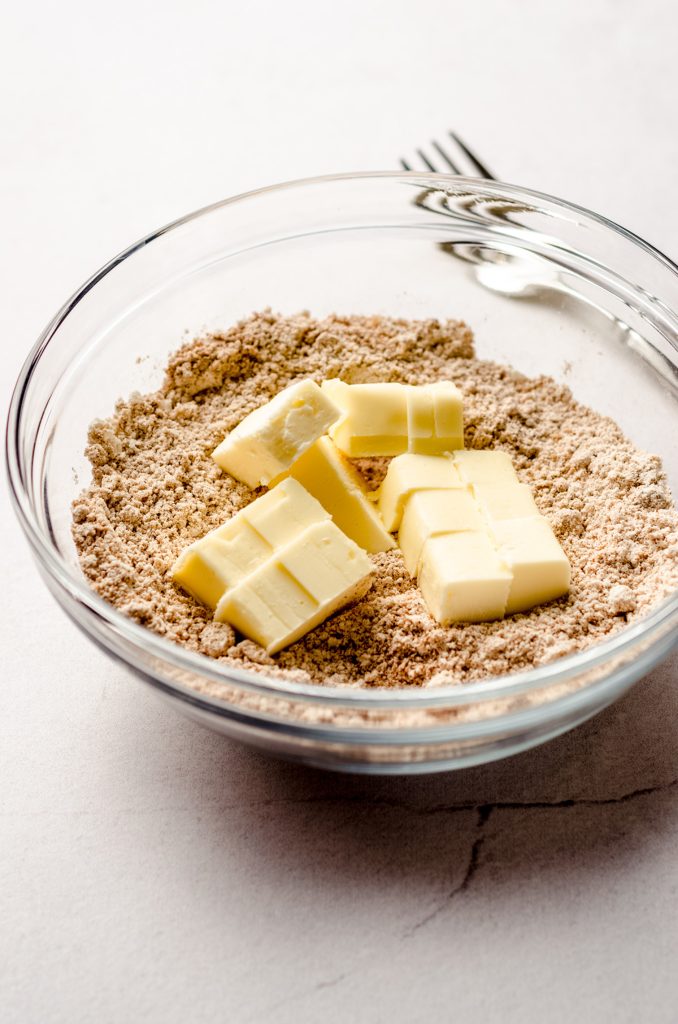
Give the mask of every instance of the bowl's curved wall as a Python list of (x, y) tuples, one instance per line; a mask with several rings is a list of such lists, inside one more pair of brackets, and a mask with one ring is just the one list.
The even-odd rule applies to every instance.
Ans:
[[(525, 725), (503, 720), (517, 708), (497, 707), (494, 717), (505, 724), (473, 746), (476, 761), (529, 744), (590, 714), (633, 680), (637, 667), (665, 653), (678, 619), (678, 595), (656, 619), (594, 652), (569, 658), (543, 672), (441, 693), (312, 693), (230, 673), (231, 693), (218, 691), (219, 667), (144, 632), (92, 594), (80, 573), (70, 534), (70, 502), (89, 478), (82, 447), (90, 421), (110, 414), (117, 398), (158, 386), (168, 354), (191, 335), (222, 327), (266, 305), (286, 314), (300, 310), (466, 319), (475, 329), (479, 356), (511, 364), (529, 375), (547, 373), (571, 386), (576, 398), (613, 417), (637, 445), (662, 455), (674, 492), (678, 493), (678, 277), (675, 266), (628, 233), (576, 207), (494, 182), (399, 173), (337, 177), (293, 183), (236, 198), (186, 218), (133, 246), (85, 285), (49, 326), (24, 369), (13, 400), (8, 430), (8, 466), (19, 513), (52, 590), (91, 637), (204, 716), (270, 732), (271, 718), (290, 719), (281, 706), (260, 718), (237, 698), (240, 691), (296, 694), (301, 703), (339, 707), (447, 708), (446, 736), (429, 744), (398, 731), (391, 765), (425, 765), (437, 758), (446, 765), (469, 758), (451, 753), (470, 701), (487, 703), (496, 697), (540, 687), (546, 702)], [(319, 736), (285, 736), (285, 753), (320, 762), (383, 765), (357, 720), (350, 725), (349, 756), (324, 756)], [(583, 686), (588, 695), (576, 710), (558, 703)], [(406, 725), (394, 719), (380, 725), (401, 731)], [(190, 692), (197, 684), (204, 694), (195, 705)]]

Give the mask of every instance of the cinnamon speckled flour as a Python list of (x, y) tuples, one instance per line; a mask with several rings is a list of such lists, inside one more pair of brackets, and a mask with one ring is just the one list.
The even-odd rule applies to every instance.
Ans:
[[(222, 333), (187, 343), (171, 358), (161, 390), (119, 402), (112, 418), (91, 425), (87, 450), (94, 479), (73, 505), (73, 534), (85, 576), (104, 598), (157, 634), (230, 665), (273, 676), (323, 684), (400, 686), (474, 680), (537, 665), (592, 645), (643, 613), (678, 585), (678, 519), (658, 458), (636, 449), (611, 420), (575, 403), (568, 389), (546, 377), (529, 379), (508, 367), (476, 359), (471, 331), (464, 323), (331, 316), (319, 322), (306, 313), (285, 318), (264, 311)], [(549, 519), (572, 564), (572, 585), (569, 597), (498, 622), (441, 627), (432, 619), (397, 550), (372, 556), (376, 567), (374, 586), (365, 598), (331, 618), (283, 652), (271, 658), (255, 642), (239, 639), (229, 626), (212, 622), (212, 615), (171, 582), (170, 569), (181, 549), (224, 521), (258, 495), (217, 468), (209, 455), (230, 428), (292, 381), (309, 376), (318, 381), (336, 375), (351, 383), (382, 380), (420, 383), (451, 378), (465, 395), (466, 447), (499, 447), (509, 452), (521, 479), (532, 487), (540, 511)], [(358, 463), (373, 487), (382, 479), (388, 460), (375, 458)]]

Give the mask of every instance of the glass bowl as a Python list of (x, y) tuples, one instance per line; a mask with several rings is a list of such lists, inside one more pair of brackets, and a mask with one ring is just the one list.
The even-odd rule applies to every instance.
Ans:
[(190, 334), (226, 326), (265, 306), (287, 314), (306, 309), (319, 316), (333, 312), (465, 319), (475, 330), (479, 356), (510, 364), (529, 375), (548, 374), (568, 384), (577, 399), (614, 418), (636, 445), (661, 455), (675, 494), (678, 483), (678, 268), (649, 245), (613, 223), (573, 205), (522, 188), (470, 178), (398, 172), (339, 176), (292, 182), (236, 197), (185, 217), (130, 247), (85, 283), (49, 324), (24, 365), (11, 403), (7, 437), (7, 462), (15, 507), (45, 582), (65, 611), (90, 638), (188, 715), (213, 728), (278, 755), (329, 768), (376, 773), (425, 772), (481, 763), (528, 748), (573, 727), (609, 704), (667, 654), (676, 641), (678, 591), (648, 615), (588, 650), (526, 672), (453, 687), (378, 690), (300, 685), (235, 670), (175, 645), (130, 620), (92, 591), (80, 571), (70, 532), (70, 503), (90, 476), (83, 452), (89, 422), (111, 413), (116, 399), (158, 387), (168, 355)]

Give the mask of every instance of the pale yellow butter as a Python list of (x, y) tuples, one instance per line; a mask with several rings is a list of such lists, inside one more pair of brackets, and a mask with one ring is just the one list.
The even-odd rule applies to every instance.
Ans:
[(438, 623), (446, 625), (456, 622), (480, 622), (504, 617), (513, 575), (484, 531), (451, 533), (433, 537), (426, 542), (422, 555), (419, 587), (429, 610)]
[(271, 554), (271, 547), (244, 523), (238, 538), (218, 536), (218, 531), (213, 531), (184, 550), (178, 557), (171, 570), (173, 580), (197, 600), (213, 609), (227, 588), (233, 585), (243, 578)]
[(469, 493), (461, 488), (448, 490), (421, 490), (411, 494), (405, 505), (397, 541), (402, 551), (407, 570), (412, 577), (418, 575), (422, 553), (425, 543), (433, 536), (461, 531), (480, 531), (484, 529), (484, 521), (477, 503)]
[(451, 451), (463, 448), (464, 440), (463, 413), (463, 399), (460, 391), (452, 382), (444, 381), (422, 386), (432, 396), (434, 417), (434, 444), (419, 446), (410, 445), (410, 451), (434, 454), (443, 451)]
[(411, 385), (396, 383), (371, 383), (350, 385), (338, 379), (323, 381), (322, 389), (341, 410), (341, 417), (332, 426), (329, 432), (336, 445), (349, 457), (382, 456), (395, 456), (407, 452), (435, 454), (463, 447), (463, 405), (461, 393), (452, 382), (442, 382), (426, 385)]
[(287, 479), (243, 509), (224, 524), (189, 546), (178, 557), (171, 570), (173, 580), (198, 600), (209, 607), (214, 608), (225, 591), (253, 572), (256, 568), (272, 556), (276, 548), (288, 543), (309, 526), (329, 519), (329, 515), (318, 502), (296, 480)]
[(512, 572), (512, 581), (507, 601), (506, 615), (527, 610), (535, 606), (565, 595), (570, 588), (570, 565), (562, 548), (545, 518), (538, 516), (530, 518), (502, 520), (493, 524), (492, 530), (499, 554)]
[(510, 457), (507, 453), (500, 450), (486, 450), (465, 449), (454, 451), (453, 458), (462, 480), (469, 485), (492, 485), (502, 483), (517, 483), (518, 479)]
[(356, 469), (348, 462), (329, 437), (321, 437), (290, 467), (289, 474), (300, 483), (320, 502), (339, 528), (365, 550), (371, 553), (389, 550), (395, 546), (395, 542), (383, 525), (378, 513), (369, 499), (362, 479)]
[(287, 543), (308, 526), (316, 522), (327, 520), (329, 515), (316, 498), (307, 491), (299, 481), (287, 478), (240, 511), (235, 518), (241, 518), (246, 522), (274, 548)]
[[(418, 575), (421, 592), (432, 614), (440, 623), (489, 620), (522, 611), (568, 593), (571, 568), (547, 521), (540, 515), (529, 486), (519, 483), (508, 454), (494, 451), (458, 450), (447, 456), (402, 455), (392, 461), (381, 489), (380, 506), (386, 525), (396, 522), (404, 506), (398, 539), (409, 575)], [(454, 470), (456, 485), (451, 484), (447, 465)]]
[(385, 528), (389, 531), (396, 531), (400, 524), (405, 503), (411, 494), (420, 490), (450, 489), (462, 487), (459, 473), (452, 459), (446, 455), (423, 455), (406, 453), (392, 459), (379, 492), (378, 507)]
[(378, 455), (394, 456), (408, 450), (408, 439), (407, 408), (404, 385), (397, 383), (374, 383), (349, 385), (338, 379), (322, 381), (322, 390), (341, 411), (341, 417), (331, 426), (329, 433), (336, 445), (348, 456), (355, 457)]
[(237, 479), (252, 487), (267, 485), (286, 471), (339, 417), (339, 409), (314, 381), (307, 379), (296, 383), (283, 390), (265, 405), (255, 410), (237, 425), (214, 451), (212, 456), (219, 466)]
[(460, 390), (451, 382), (446, 381), (423, 385), (404, 385), (408, 416), (408, 452), (413, 453), (434, 455), (463, 447), (463, 402)]
[(217, 620), (229, 623), (245, 635), (263, 646), (271, 655), (297, 640), (347, 603), (363, 595), (371, 587), (373, 567), (369, 557), (331, 521), (327, 520), (310, 526), (242, 581), (226, 592), (219, 602), (215, 614)]
[(434, 404), (433, 395), (428, 388), (411, 386), (404, 389), (407, 413), (408, 448), (412, 451), (418, 451), (423, 452), (423, 446), (430, 443), (436, 438)]
[(473, 485), (473, 493), (483, 512), (488, 518), (491, 523), (504, 520), (539, 516), (539, 511), (534, 500), (530, 487), (524, 484), (507, 482), (500, 484), (483, 484)]

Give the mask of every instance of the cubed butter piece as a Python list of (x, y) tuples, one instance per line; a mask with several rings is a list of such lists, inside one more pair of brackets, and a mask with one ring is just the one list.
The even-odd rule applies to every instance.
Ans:
[(339, 528), (365, 550), (371, 553), (389, 550), (395, 546), (395, 542), (385, 528), (374, 506), (369, 499), (362, 479), (356, 469), (348, 462), (329, 437), (321, 437), (293, 464), (289, 471), (290, 475), (300, 483), (320, 502)]
[(469, 485), (491, 485), (503, 483), (518, 483), (518, 478), (509, 455), (501, 450), (486, 450), (464, 449), (453, 452), (453, 458), (463, 481)]
[(540, 516), (527, 518), (503, 520), (493, 524), (492, 530), (499, 554), (511, 571), (513, 577), (508, 597), (506, 615), (525, 610), (567, 594), (570, 584), (570, 565), (564, 552), (546, 519)]
[[(275, 549), (287, 543), (308, 526), (328, 519), (329, 515), (315, 497), (298, 481), (287, 477), (269, 491), (261, 496), (241, 510), (234, 519), (240, 518), (246, 522)], [(225, 530), (230, 526), (229, 522), (220, 530)]]
[(288, 543), (309, 526), (329, 519), (329, 515), (315, 499), (296, 480), (287, 479), (243, 509), (225, 523), (189, 546), (180, 554), (172, 568), (173, 580), (199, 601), (213, 609), (225, 591), (247, 576), (273, 555), (276, 548)]
[(425, 454), (436, 454), (463, 448), (464, 441), (463, 414), (463, 399), (460, 391), (452, 382), (443, 381), (426, 385), (409, 387), (408, 392), (408, 402), (415, 393), (422, 391), (431, 400), (433, 421), (431, 433), (426, 435), (422, 432), (418, 435), (409, 434), (409, 452)]
[(501, 618), (504, 614), (512, 579), (511, 573), (486, 532), (479, 531), (446, 534), (429, 539), (424, 546), (419, 583), (422, 595), (431, 614), (441, 626), (456, 622), (478, 622)]
[(350, 385), (337, 379), (323, 381), (322, 388), (341, 411), (341, 418), (334, 423), (329, 432), (336, 445), (349, 457), (382, 456), (396, 456), (405, 452), (435, 454), (463, 447), (463, 406), (461, 393), (452, 382), (445, 382), (423, 385), (411, 385), (396, 383), (373, 383)]
[(408, 430), (406, 392), (405, 385), (397, 383), (371, 383), (350, 385), (338, 379), (330, 379), (322, 382), (322, 390), (341, 411), (341, 416), (330, 428), (329, 433), (336, 445), (349, 457), (360, 457), (377, 455), (394, 456), (408, 450)]
[(430, 390), (424, 387), (416, 387), (412, 386), (405, 389), (407, 417), (408, 448), (412, 451), (425, 452), (424, 446), (435, 438), (435, 419), (433, 395)]
[(479, 507), (470, 493), (462, 489), (426, 490), (416, 491), (407, 499), (402, 517), (398, 540), (408, 572), (413, 577), (418, 574), (422, 552), (426, 541), (437, 535), (462, 531), (480, 531), (484, 529), (484, 523)]
[(339, 417), (339, 409), (313, 380), (306, 379), (289, 386), (264, 405), (252, 412), (234, 428), (214, 451), (212, 456), (220, 467), (252, 488), (268, 484), (287, 470)]
[(488, 485), (484, 484), (473, 485), (473, 493), (483, 512), (491, 523), (498, 521), (536, 516), (540, 514), (533, 497), (531, 489), (528, 485), (508, 482), (508, 483)]
[(260, 644), (271, 654), (296, 641), (344, 605), (366, 593), (371, 585), (373, 568), (369, 557), (331, 521), (327, 521), (311, 526), (223, 596), (216, 608), (215, 617), (218, 621), (227, 622), (246, 636)]
[(426, 455), (405, 453), (392, 459), (379, 492), (378, 508), (386, 530), (396, 531), (400, 524), (405, 503), (409, 496), (418, 490), (442, 490), (462, 487), (459, 473), (452, 459), (446, 455)]
[[(211, 608), (215, 608), (223, 592), (247, 575), (247, 557), (238, 557), (244, 553), (236, 549), (236, 559), (232, 558), (232, 551), (230, 545), (216, 538), (213, 532), (183, 550), (172, 566), (172, 580), (180, 587), (197, 600)], [(252, 554), (252, 540), (256, 551), (258, 538), (248, 538), (248, 554)], [(263, 544), (264, 559), (269, 552), (268, 546)], [(251, 561), (256, 562), (256, 553)]]

